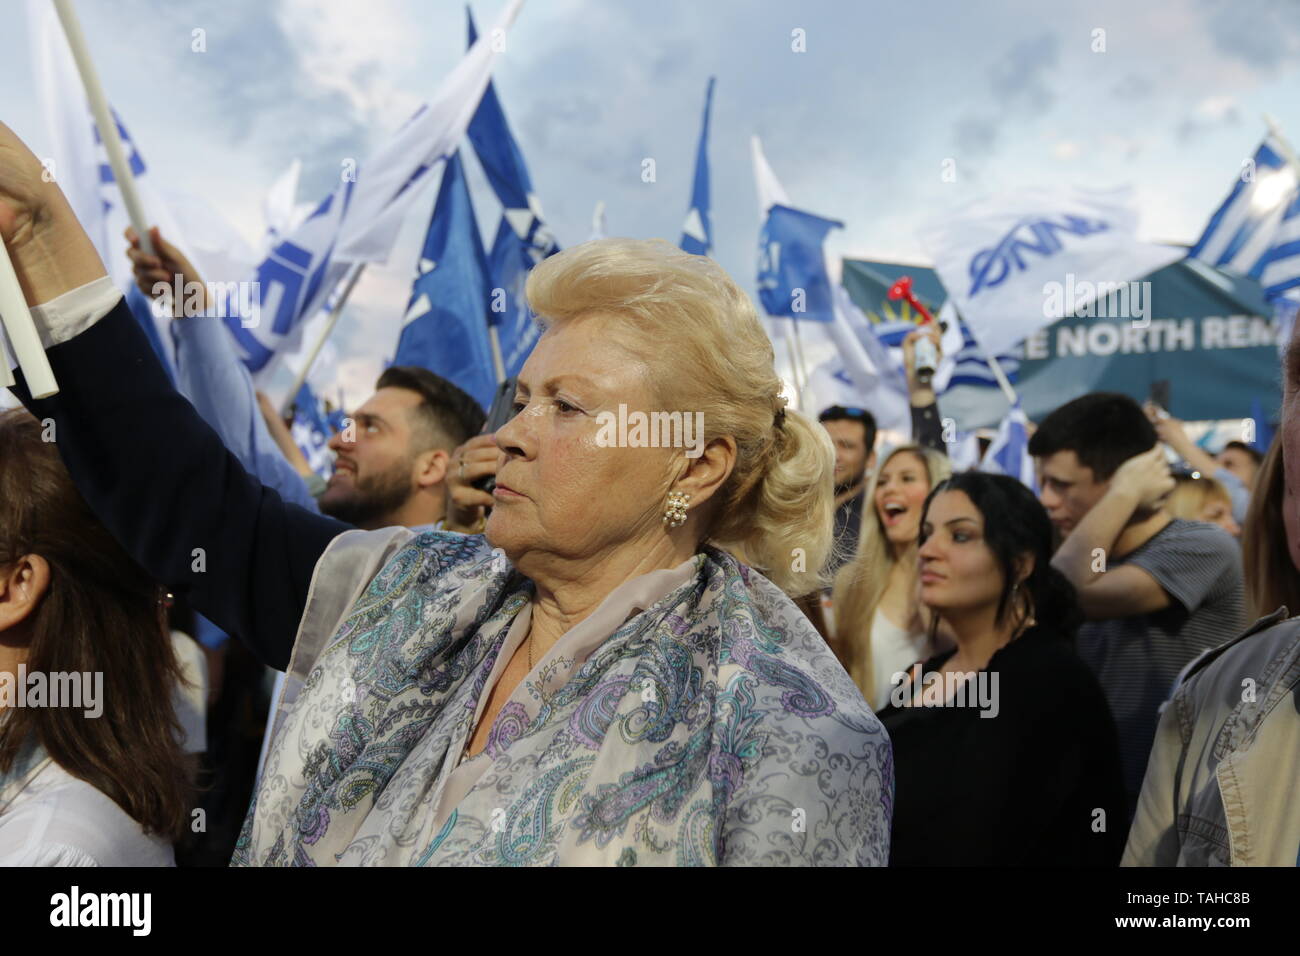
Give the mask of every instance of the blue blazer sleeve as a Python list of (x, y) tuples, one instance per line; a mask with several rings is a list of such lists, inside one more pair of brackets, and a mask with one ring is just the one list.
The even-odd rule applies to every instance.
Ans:
[(350, 526), (283, 501), (280, 495), (250, 476), (190, 404), (172, 386), (138, 324), (122, 300), (108, 315), (74, 338), (46, 351), (61, 390), (53, 397), (34, 401), (20, 371), (13, 391), (36, 417), (53, 419), (58, 450), (83, 498), (123, 547), (155, 579), (187, 597), (194, 608), (247, 645), (264, 663), (281, 670), (287, 666), (315, 564), (331, 540)]

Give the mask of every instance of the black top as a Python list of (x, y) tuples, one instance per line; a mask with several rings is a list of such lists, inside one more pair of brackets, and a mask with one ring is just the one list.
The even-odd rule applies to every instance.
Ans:
[[(896, 781), (890, 865), (1118, 865), (1128, 830), (1116, 732), (1099, 684), (1066, 640), (1035, 626), (996, 653), (972, 682), (983, 679), (997, 715), (983, 718), (979, 707), (887, 706), (878, 713), (893, 742)], [(925, 661), (924, 672), (938, 671), (953, 650)], [(968, 690), (968, 701), (980, 699)]]
[(921, 407), (911, 406), (913, 442), (923, 447), (933, 449), (946, 455), (947, 449), (942, 433), (942, 424), (937, 402)]
[(286, 502), (248, 473), (193, 407), (173, 386), (124, 300), (88, 330), (46, 351), (61, 391), (53, 397), (34, 401), (20, 371), (12, 390), (38, 419), (53, 418), (58, 450), (80, 494), (124, 549), (156, 580), (187, 599), (196, 610), (249, 646), (262, 662), (283, 671), (287, 667), (315, 565), (329, 542), (351, 526)]

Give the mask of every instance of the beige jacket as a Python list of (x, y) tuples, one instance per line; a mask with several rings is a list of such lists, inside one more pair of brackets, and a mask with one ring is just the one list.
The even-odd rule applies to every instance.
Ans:
[(1300, 864), (1300, 617), (1287, 620), (1288, 610), (1284, 607), (1255, 623), (1245, 634), (1209, 652), (1191, 665), (1162, 714), (1122, 866), (1295, 866)]

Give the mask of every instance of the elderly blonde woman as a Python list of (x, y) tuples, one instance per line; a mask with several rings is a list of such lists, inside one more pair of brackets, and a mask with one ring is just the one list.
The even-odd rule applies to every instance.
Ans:
[[(888, 702), (895, 675), (905, 672), (915, 662), (927, 659), (941, 649), (930, 635), (929, 618), (919, 599), (917, 580), (917, 551), (923, 505), (930, 490), (952, 474), (949, 459), (937, 450), (906, 443), (890, 449), (871, 481), (865, 502), (871, 513), (862, 520), (856, 556), (835, 575), (832, 606), (835, 624), (835, 647), (841, 661), (873, 708), (879, 709)], [(946, 630), (938, 642), (946, 642)]]
[[(36, 414), (56, 422), (59, 450), (87, 501), (141, 564), (290, 675), (271, 752), (235, 852), (236, 864), (882, 864), (887, 860), (892, 782), (889, 739), (845, 672), (787, 595), (815, 587), (830, 539), (832, 449), (819, 426), (784, 408), (769, 346), (747, 298), (715, 264), (660, 243), (610, 239), (577, 247), (540, 264), (528, 282), (529, 303), (549, 326), (519, 376), (515, 417), (495, 435), (500, 454), (494, 508), (484, 536), (388, 529), (366, 533), (288, 505), (248, 476), (167, 381), (56, 186), (42, 182), (40, 164), (6, 128), (0, 126), (0, 225), (64, 391), (34, 402), (21, 382), (16, 391)], [(657, 412), (702, 413), (703, 442), (666, 448), (634, 427), (610, 447), (607, 415)]]

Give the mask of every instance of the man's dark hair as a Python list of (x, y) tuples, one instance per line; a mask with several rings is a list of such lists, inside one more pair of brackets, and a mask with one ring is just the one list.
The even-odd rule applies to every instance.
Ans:
[(862, 425), (864, 432), (865, 451), (870, 454), (874, 448), (877, 434), (877, 423), (872, 413), (863, 408), (834, 405), (821, 412), (819, 416), (819, 422), (824, 423), (830, 421), (855, 421)]
[(1154, 428), (1138, 403), (1128, 396), (1119, 393), (1098, 392), (1085, 395), (1058, 408), (1045, 418), (1029, 441), (1028, 450), (1033, 457), (1044, 458), (1062, 451), (1074, 451), (1081, 465), (1091, 468), (1095, 482), (1108, 481), (1125, 461), (1154, 447), (1158, 439)]
[(1257, 466), (1262, 464), (1264, 456), (1255, 448), (1239, 440), (1233, 440), (1226, 443), (1220, 453), (1229, 449), (1236, 449), (1248, 454)]
[(456, 385), (424, 368), (409, 366), (391, 366), (382, 373), (376, 384), (376, 390), (391, 387), (407, 389), (421, 395), (422, 401), (415, 411), (414, 421), (418, 424), (414, 452), (418, 453), (433, 448), (443, 448), (449, 452), (480, 432), (486, 419), (484, 412), (476, 401)]

